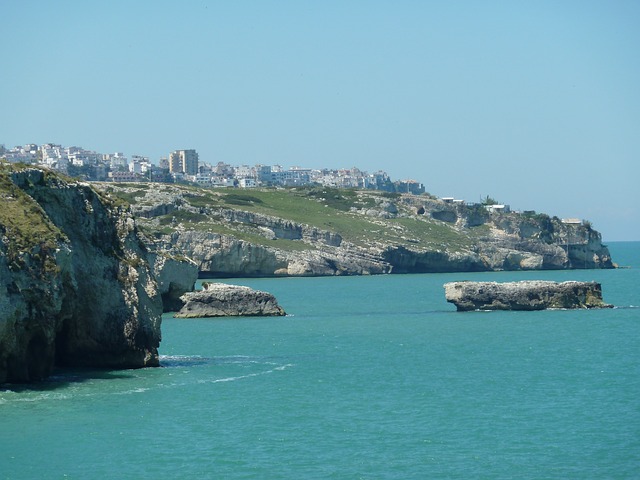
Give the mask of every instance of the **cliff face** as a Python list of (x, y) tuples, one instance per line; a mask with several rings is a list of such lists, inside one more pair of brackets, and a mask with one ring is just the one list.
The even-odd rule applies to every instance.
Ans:
[(380, 192), (342, 190), (325, 188), (260, 191), (215, 190), (173, 185), (137, 185), (103, 184), (99, 188), (129, 201), (144, 228), (166, 251), (187, 256), (197, 263), (202, 277), (348, 275), (469, 271), (561, 269), (578, 268), (613, 268), (611, 258), (598, 233), (588, 225), (568, 225), (546, 215), (491, 212), (481, 206), (450, 203), (425, 195), (391, 195)]
[(198, 265), (202, 276), (211, 278), (222, 277), (300, 276), (337, 275), (347, 274), (352, 275), (390, 273), (393, 267), (378, 254), (371, 254), (347, 244), (337, 247), (323, 245), (313, 249), (306, 249), (299, 251), (289, 251), (253, 243), (228, 235), (192, 230), (180, 230), (164, 238), (166, 249), (173, 252), (179, 252), (191, 258)]
[(193, 261), (184, 257), (177, 258), (158, 252), (154, 250), (147, 255), (147, 259), (152, 267), (158, 286), (162, 301), (163, 311), (168, 312), (179, 310), (183, 305), (181, 298), (184, 293), (193, 291), (198, 275), (198, 265)]
[(156, 276), (161, 269), (149, 263), (149, 250), (139, 236), (133, 219), (126, 208), (110, 201), (86, 184), (66, 181), (48, 172), (35, 169), (10, 169), (5, 166), (0, 174), (2, 205), (0, 219), (0, 382), (24, 382), (42, 379), (50, 373), (55, 365), (131, 368), (159, 365), (157, 349), (160, 341), (160, 326), (163, 303)]

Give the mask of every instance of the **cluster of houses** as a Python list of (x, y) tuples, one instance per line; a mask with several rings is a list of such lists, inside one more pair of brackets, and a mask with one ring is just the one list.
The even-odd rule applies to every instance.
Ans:
[(7, 149), (0, 145), (0, 157), (7, 161), (42, 165), (69, 175), (95, 181), (132, 182), (148, 181), (174, 183), (195, 183), (202, 186), (251, 188), (261, 186), (292, 186), (319, 185), (340, 188), (359, 188), (418, 194), (425, 192), (424, 185), (414, 180), (392, 181), (387, 173), (383, 171), (369, 173), (354, 167), (349, 169), (316, 169), (297, 167), (284, 168), (279, 165), (265, 165), (261, 164), (233, 166), (222, 161), (214, 165), (200, 161), (196, 150), (175, 150), (166, 157), (161, 158), (158, 165), (152, 164), (147, 156), (133, 155), (129, 160), (123, 153), (101, 154), (78, 147), (66, 147), (54, 144), (28, 144)]
[(148, 157), (136, 155), (132, 156), (130, 161), (123, 153), (103, 154), (75, 146), (67, 147), (60, 145), (47, 143), (42, 145), (29, 144), (8, 149), (0, 144), (0, 158), (13, 163), (35, 164), (47, 167), (75, 177), (80, 177), (88, 180), (103, 181), (118, 181), (122, 179), (126, 181), (136, 181), (142, 178), (148, 178), (153, 167)]

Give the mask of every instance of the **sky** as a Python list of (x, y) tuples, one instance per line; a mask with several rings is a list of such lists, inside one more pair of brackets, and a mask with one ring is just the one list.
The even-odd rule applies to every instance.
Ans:
[(487, 196), (517, 209), (590, 220), (606, 241), (640, 240), (640, 4), (637, 0), (469, 1), (268, 1), (63, 1), (1, 0), (0, 5), (0, 56), (3, 66), (0, 78), (0, 145), (55, 143), (108, 153), (148, 156), (154, 163), (174, 150), (195, 148), (204, 163), (263, 164), (317, 168), (358, 168), (371, 172), (384, 169), (393, 180), (416, 179), (432, 194), (475, 202)]

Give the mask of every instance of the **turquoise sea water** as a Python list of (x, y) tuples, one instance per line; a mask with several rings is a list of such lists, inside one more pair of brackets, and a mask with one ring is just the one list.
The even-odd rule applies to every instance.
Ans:
[[(0, 478), (149, 479), (203, 478), (271, 479), (576, 478), (640, 478), (640, 242), (610, 244), (614, 260), (631, 268), (612, 271), (581, 271), (408, 275), (365, 277), (229, 280), (274, 293), (290, 316), (279, 318), (213, 319), (163, 319), (162, 368), (124, 371), (62, 371), (42, 385), (0, 387)], [(443, 283), (461, 279), (507, 281), (526, 279), (595, 280), (602, 283), (605, 301), (620, 307), (612, 310), (521, 312), (458, 312), (444, 300)]]

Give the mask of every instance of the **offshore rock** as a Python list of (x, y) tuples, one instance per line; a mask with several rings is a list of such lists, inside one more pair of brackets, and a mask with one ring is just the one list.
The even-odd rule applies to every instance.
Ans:
[[(103, 368), (135, 368), (158, 365), (162, 300), (153, 266), (149, 262), (150, 251), (142, 239), (128, 208), (110, 200), (86, 184), (73, 181), (44, 170), (4, 165), (0, 171), (0, 194), (3, 208), (0, 212), (0, 382), (31, 382), (46, 378), (56, 366), (83, 366)], [(176, 290), (175, 281), (169, 280), (168, 292)]]
[(230, 316), (282, 316), (286, 314), (272, 294), (242, 286), (230, 285), (219, 283), (203, 283), (203, 291), (190, 292), (183, 295), (184, 307), (174, 316), (180, 318), (196, 318)]
[(485, 310), (541, 310), (551, 308), (569, 309), (586, 308), (605, 308), (612, 306), (603, 303), (601, 285), (595, 282), (586, 282), (568, 281), (559, 283), (550, 281), (526, 281), (505, 283), (489, 282), (465, 282), (450, 282), (444, 285), (446, 300), (456, 306), (458, 311)]

